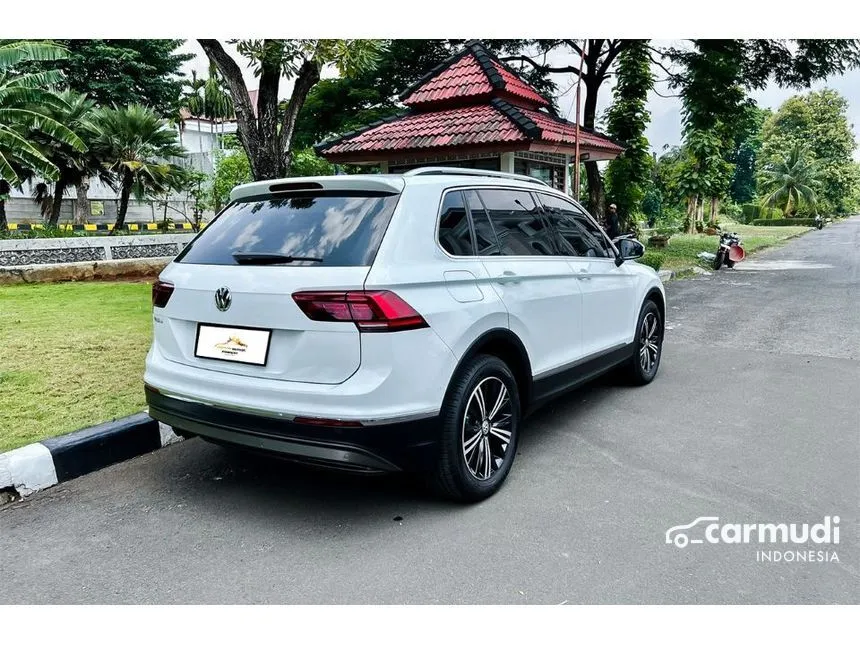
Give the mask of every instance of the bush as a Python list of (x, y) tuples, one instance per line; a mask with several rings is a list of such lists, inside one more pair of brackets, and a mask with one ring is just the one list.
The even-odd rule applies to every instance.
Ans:
[(783, 216), (781, 209), (768, 207), (755, 204), (745, 204), (742, 208), (742, 215), (744, 223), (751, 223), (755, 220), (774, 219), (781, 219)]
[(814, 226), (815, 222), (814, 218), (779, 218), (775, 219), (755, 219), (750, 223), (755, 226)]
[(741, 206), (730, 200), (726, 200), (721, 207), (721, 211), (725, 218), (735, 221), (741, 221), (742, 215), (742, 210)]
[(647, 251), (642, 257), (637, 260), (640, 263), (651, 267), (658, 272), (666, 256), (662, 253), (651, 251)]

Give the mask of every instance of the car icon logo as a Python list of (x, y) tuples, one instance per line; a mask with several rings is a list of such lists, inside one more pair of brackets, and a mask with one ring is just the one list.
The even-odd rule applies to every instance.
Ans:
[(215, 302), (217, 309), (223, 312), (228, 310), (231, 306), (232, 298), (230, 291), (227, 287), (220, 287), (215, 293)]
[(686, 531), (701, 523), (708, 522), (715, 522), (720, 519), (717, 517), (700, 517), (688, 524), (675, 526), (666, 531), (666, 544), (674, 544), (676, 547), (684, 549), (688, 544), (700, 544), (704, 541), (698, 538), (696, 539), (691, 539)]

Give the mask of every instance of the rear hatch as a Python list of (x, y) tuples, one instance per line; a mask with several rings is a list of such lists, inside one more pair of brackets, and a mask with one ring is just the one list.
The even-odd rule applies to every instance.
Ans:
[(170, 361), (215, 371), (296, 382), (331, 384), (341, 383), (357, 371), (361, 360), (360, 334), (355, 324), (312, 320), (291, 297), (297, 291), (335, 292), (361, 290), (399, 198), (402, 179), (351, 179), (337, 177), (323, 180), (283, 182), (262, 195), (246, 190), (205, 228), (161, 275), (161, 280), (174, 287), (163, 307), (154, 307), (155, 344)]

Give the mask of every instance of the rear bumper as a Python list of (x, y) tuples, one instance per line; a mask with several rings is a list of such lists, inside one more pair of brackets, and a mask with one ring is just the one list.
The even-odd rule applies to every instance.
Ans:
[(439, 420), (436, 416), (411, 421), (358, 427), (335, 427), (301, 424), (291, 420), (220, 408), (216, 406), (179, 399), (162, 393), (147, 385), (145, 391), (150, 416), (181, 431), (200, 436), (215, 442), (237, 446), (328, 466), (363, 471), (419, 471), (428, 469), (435, 459), (438, 442)]

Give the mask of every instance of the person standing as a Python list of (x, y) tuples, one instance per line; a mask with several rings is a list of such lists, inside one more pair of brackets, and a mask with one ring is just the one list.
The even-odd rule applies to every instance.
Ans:
[(617, 211), (617, 207), (614, 203), (609, 205), (609, 206), (606, 218), (606, 227), (605, 229), (607, 234), (610, 239), (614, 239), (618, 237), (622, 234), (620, 224), (620, 220)]

